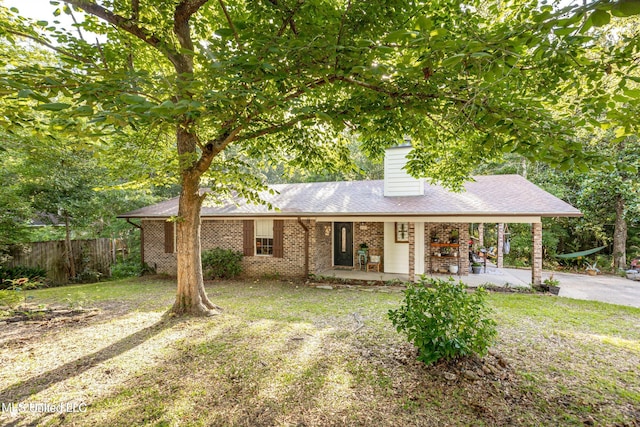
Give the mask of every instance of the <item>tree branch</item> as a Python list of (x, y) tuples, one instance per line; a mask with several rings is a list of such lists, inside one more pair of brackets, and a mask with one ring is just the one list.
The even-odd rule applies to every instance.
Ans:
[(337, 71), (339, 64), (339, 56), (337, 50), (338, 46), (340, 46), (343, 35), (345, 21), (348, 14), (351, 8), (351, 0), (348, 0), (345, 10), (342, 16), (339, 30), (338, 37), (336, 43), (336, 57), (334, 67), (334, 72), (338, 72)]
[(88, 64), (97, 65), (95, 62), (89, 59), (75, 54), (52, 44), (43, 39), (31, 34), (25, 33), (7, 28), (4, 30), (11, 34), (21, 37), (27, 38), (32, 40), (43, 46), (44, 46), (63, 55), (71, 58), (83, 63)]
[(286, 18), (283, 18), (283, 22), (277, 33), (277, 38), (283, 35), (288, 24), (291, 29), (294, 35), (298, 36), (298, 32), (293, 17), (304, 3), (304, 0), (299, 0), (297, 6), (293, 9), (289, 9), (285, 6), (281, 6), (278, 2), (278, 0), (267, 0), (272, 4), (283, 11), (288, 15)]
[(209, 169), (214, 157), (222, 151), (235, 139), (237, 135), (243, 128), (243, 126), (239, 126), (234, 129), (223, 133), (222, 135), (215, 139), (210, 141), (204, 146), (202, 154), (200, 158), (196, 163), (194, 167), (201, 175)]
[[(198, 11), (208, 0), (182, 0), (176, 7), (174, 14), (174, 31), (180, 44), (181, 48), (189, 51), (193, 51), (194, 47), (191, 36), (189, 21), (192, 15)], [(174, 64), (176, 71), (180, 74), (193, 72), (193, 57), (190, 55), (180, 54), (176, 54), (176, 61)]]
[(233, 32), (236, 42), (240, 47), (240, 42), (239, 35), (236, 28), (235, 27), (229, 14), (223, 1), (224, 0), (218, 0), (222, 10), (230, 27), (230, 28)]
[(76, 29), (78, 33), (80, 39), (84, 41), (84, 38), (82, 32), (74, 14), (73, 13), (72, 8), (69, 8), (69, 13), (73, 21), (76, 26)]
[(254, 132), (249, 134), (243, 135), (235, 139), (239, 141), (253, 139), (262, 136), (279, 132), (292, 126), (302, 121), (314, 118), (317, 114), (308, 114), (306, 115), (298, 116), (286, 122), (274, 125)]
[(132, 13), (131, 18), (133, 21), (137, 21), (139, 18), (139, 0), (131, 0), (131, 5)]
[(136, 22), (114, 13), (98, 4), (90, 2), (87, 0), (62, 0), (63, 2), (77, 7), (90, 14), (102, 19), (107, 22), (129, 33), (155, 48), (166, 56), (174, 65), (179, 62), (180, 56), (176, 50), (170, 48), (168, 44), (146, 29), (138, 25)]

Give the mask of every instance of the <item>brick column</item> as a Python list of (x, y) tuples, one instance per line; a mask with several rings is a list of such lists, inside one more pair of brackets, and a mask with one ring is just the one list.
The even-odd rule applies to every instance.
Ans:
[(479, 223), (478, 226), (478, 249), (482, 249), (484, 246), (484, 225), (483, 223)]
[(532, 262), (531, 266), (532, 270), (532, 285), (541, 285), (542, 281), (542, 224), (538, 222), (539, 223), (532, 223), (532, 242), (533, 246), (532, 255)]
[(415, 222), (408, 222), (409, 231), (408, 239), (409, 261), (409, 281), (414, 283), (415, 279)]
[(504, 224), (499, 222), (498, 226), (497, 247), (497, 268), (503, 268), (503, 257), (504, 235)]

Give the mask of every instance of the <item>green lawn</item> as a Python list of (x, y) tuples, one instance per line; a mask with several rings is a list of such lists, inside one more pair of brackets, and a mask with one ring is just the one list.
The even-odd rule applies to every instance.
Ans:
[[(585, 425), (634, 425), (640, 418), (640, 309), (552, 297), (517, 294), (490, 294), (499, 331), (498, 342), (486, 360), (442, 363), (427, 368), (414, 361), (414, 350), (393, 330), (385, 312), (399, 305), (401, 293), (351, 289), (318, 290), (299, 283), (259, 280), (212, 283), (206, 287), (212, 300), (226, 310), (222, 315), (210, 318), (175, 318), (164, 314), (173, 301), (175, 284), (170, 280), (134, 279), (31, 291), (29, 303), (100, 309), (89, 317), (59, 318), (1, 325), (0, 337), (0, 403), (38, 402), (87, 404), (85, 412), (58, 414), (25, 412), (0, 414), (0, 423), (59, 425), (373, 425)], [(476, 381), (462, 374), (473, 366), (491, 368)]]

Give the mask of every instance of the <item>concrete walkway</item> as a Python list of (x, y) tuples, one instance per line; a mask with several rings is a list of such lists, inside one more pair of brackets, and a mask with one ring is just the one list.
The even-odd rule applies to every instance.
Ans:
[[(542, 277), (544, 281), (553, 274), (553, 278), (559, 281), (560, 291), (559, 296), (584, 300), (592, 300), (640, 308), (640, 281), (634, 281), (621, 277), (605, 275), (590, 276), (583, 274), (564, 273), (544, 271)], [(498, 268), (488, 266), (486, 271), (482, 270), (481, 274), (471, 274), (467, 276), (453, 276), (455, 280), (461, 280), (469, 286), (475, 287), (485, 284), (491, 284), (499, 286), (520, 287), (529, 287), (531, 282), (531, 271), (527, 269)], [(339, 270), (335, 269), (325, 271), (320, 275), (353, 280), (376, 281), (388, 282), (393, 281), (407, 281), (409, 275), (358, 271), (359, 270)], [(434, 274), (429, 276), (447, 279), (451, 275), (440, 275)]]

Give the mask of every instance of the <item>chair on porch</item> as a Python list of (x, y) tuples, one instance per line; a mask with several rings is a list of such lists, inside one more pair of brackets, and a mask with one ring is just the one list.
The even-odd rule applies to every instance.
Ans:
[(369, 248), (369, 259), (366, 265), (366, 271), (373, 271), (375, 268), (375, 271), (380, 272), (380, 267), (382, 258), (381, 251), (376, 248)]

